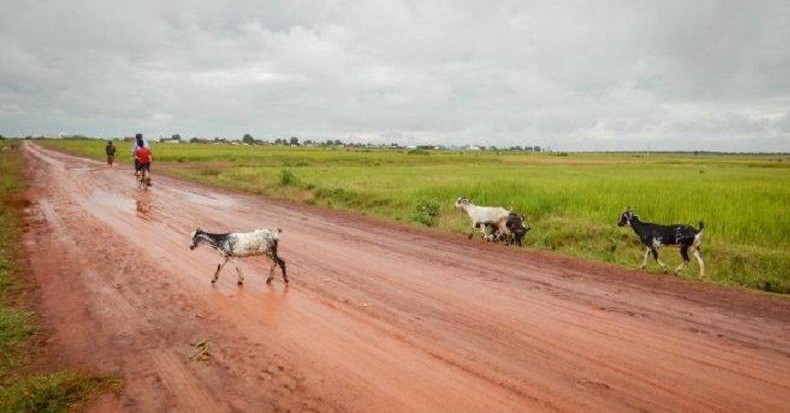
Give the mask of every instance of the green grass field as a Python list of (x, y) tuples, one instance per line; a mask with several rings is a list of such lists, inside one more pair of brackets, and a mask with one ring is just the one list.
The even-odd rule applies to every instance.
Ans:
[[(527, 215), (532, 230), (527, 235), (527, 246), (636, 268), (644, 253), (631, 229), (614, 226), (625, 206), (632, 206), (644, 221), (663, 223), (705, 223), (703, 247), (708, 281), (790, 294), (790, 220), (786, 210), (790, 200), (790, 157), (672, 154), (576, 154), (558, 155), (513, 153), (343, 149), (154, 143), (155, 163), (154, 174), (163, 172), (202, 183), (245, 190), (254, 193), (367, 214), (458, 232), (468, 230), (468, 217), (452, 205), (459, 195), (469, 196), (475, 204), (505, 206)], [(90, 140), (47, 140), (47, 146), (98, 159), (103, 157), (103, 141)], [(681, 262), (677, 249), (665, 248), (661, 258), (671, 267)], [(128, 162), (129, 143), (118, 143), (121, 162)], [(693, 261), (680, 276), (696, 277), (698, 269)], [(648, 267), (657, 272), (657, 265), (651, 260)]]
[(86, 401), (96, 393), (116, 386), (117, 381), (80, 372), (66, 371), (51, 372), (36, 366), (41, 364), (41, 360), (35, 360), (35, 355), (39, 352), (38, 345), (31, 337), (36, 331), (34, 314), (27, 310), (28, 291), (32, 288), (31, 282), (25, 279), (14, 246), (21, 233), (22, 211), (26, 201), (20, 196), (23, 188), (22, 169), (22, 157), (18, 146), (20, 142), (0, 140), (0, 413), (10, 412), (19, 413), (67, 412)]

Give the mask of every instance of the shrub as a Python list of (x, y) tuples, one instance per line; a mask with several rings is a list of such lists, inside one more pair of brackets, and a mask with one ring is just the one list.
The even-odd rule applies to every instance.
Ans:
[(279, 176), (279, 186), (286, 186), (295, 185), (297, 181), (295, 174), (291, 170), (287, 169), (281, 169)]
[(412, 220), (423, 225), (430, 227), (435, 225), (440, 212), (439, 202), (435, 199), (422, 198), (418, 200), (415, 206), (413, 215), (412, 216)]

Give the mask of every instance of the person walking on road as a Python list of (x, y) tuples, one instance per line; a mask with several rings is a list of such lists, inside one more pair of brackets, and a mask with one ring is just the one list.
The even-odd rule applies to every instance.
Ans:
[(107, 164), (111, 167), (115, 166), (114, 165), (114, 160), (116, 151), (116, 147), (113, 144), (112, 140), (108, 140), (108, 142), (105, 148), (105, 150), (107, 158)]

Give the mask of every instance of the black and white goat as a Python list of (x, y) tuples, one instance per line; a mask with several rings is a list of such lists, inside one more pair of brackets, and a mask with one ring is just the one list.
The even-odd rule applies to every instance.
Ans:
[(480, 229), (483, 233), (485, 239), (488, 235), (486, 229), (487, 224), (493, 225), (502, 233), (509, 233), (506, 224), (508, 218), (511, 212), (505, 208), (499, 207), (488, 207), (473, 205), (467, 197), (459, 197), (455, 203), (455, 207), (466, 212), (470, 219), (472, 228), (467, 237), (471, 239), (474, 234), (475, 229)]
[[(223, 266), (232, 258), (238, 258), (250, 256), (267, 255), (272, 261), (269, 275), (266, 279), (267, 284), (272, 281), (275, 269), (278, 264), (281, 269), (284, 282), (288, 284), (285, 262), (278, 256), (277, 251), (280, 229), (275, 230), (261, 229), (243, 233), (224, 233), (218, 234), (205, 232), (199, 228), (192, 233), (191, 238), (190, 250), (193, 250), (201, 244), (206, 244), (220, 252), (223, 256), (211, 281), (212, 284), (216, 282)], [(242, 284), (244, 279), (241, 270), (236, 266), (238, 277), (238, 285)]]
[(508, 232), (506, 233), (501, 231), (497, 225), (492, 223), (486, 223), (487, 240), (494, 241), (501, 241), (506, 242), (510, 245), (515, 245), (522, 246), (524, 237), (531, 228), (525, 224), (525, 220), (523, 216), (514, 212), (511, 212), (505, 222)]
[(701, 255), (701, 238), (704, 225), (700, 220), (698, 230), (688, 225), (680, 224), (664, 225), (642, 222), (636, 214), (629, 208), (619, 216), (618, 226), (630, 225), (645, 247), (644, 257), (640, 268), (645, 268), (649, 254), (652, 254), (657, 263), (666, 271), (666, 266), (658, 257), (657, 248), (668, 245), (675, 245), (679, 246), (683, 261), (675, 270), (675, 272), (681, 271), (689, 261), (689, 251), (695, 257), (699, 264), (700, 270), (699, 276), (704, 278), (704, 262)]

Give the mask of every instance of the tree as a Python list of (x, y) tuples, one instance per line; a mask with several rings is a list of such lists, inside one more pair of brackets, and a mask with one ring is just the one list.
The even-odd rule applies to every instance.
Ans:
[(289, 144), (293, 146), (299, 146), (299, 141), (298, 137), (292, 136), (290, 139), (290, 140)]
[(242, 142), (249, 144), (253, 144), (255, 143), (255, 139), (254, 138), (251, 134), (248, 133), (243, 135)]
[(533, 149), (534, 152), (541, 152), (541, 147), (539, 146), (534, 146)]
[(343, 145), (342, 141), (338, 140), (340, 139), (335, 139), (333, 143), (335, 146), (339, 146)]
[(171, 136), (171, 139), (174, 140), (181, 141), (181, 137), (180, 134), (176, 133)]
[(284, 144), (284, 140), (280, 138), (278, 138), (273, 142), (278, 145)]

